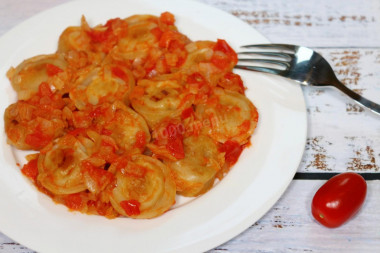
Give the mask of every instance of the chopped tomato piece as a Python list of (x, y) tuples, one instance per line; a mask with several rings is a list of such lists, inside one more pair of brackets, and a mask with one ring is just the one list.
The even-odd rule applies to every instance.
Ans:
[(64, 197), (64, 204), (69, 208), (75, 210), (80, 210), (82, 208), (83, 204), (82, 197), (81, 199), (80, 193), (76, 193), (74, 194), (70, 194)]
[(161, 40), (160, 39), (163, 33), (161, 29), (158, 27), (156, 27), (152, 29), (151, 30), (150, 32), (155, 36), (157, 40)]
[(182, 111), (181, 115), (181, 119), (185, 119), (191, 116), (192, 115), (194, 115), (194, 111), (192, 107), (190, 107)]
[(99, 200), (93, 201), (95, 200), (90, 200), (86, 202), (89, 207), (91, 206), (95, 208), (98, 214), (103, 216), (107, 216), (107, 213), (112, 209), (112, 205), (110, 203), (106, 203)]
[(140, 213), (140, 202), (136, 200), (132, 199), (133, 200), (127, 200), (120, 202), (120, 205), (124, 210), (128, 216), (139, 215)]
[(136, 142), (134, 146), (138, 148), (144, 148), (146, 144), (146, 135), (144, 131), (138, 131), (136, 134)]
[(228, 140), (223, 144), (222, 145), (219, 149), (220, 152), (225, 152), (225, 161), (231, 165), (235, 164), (237, 161), (243, 149), (242, 146), (241, 146), (235, 141)]
[(38, 175), (38, 159), (32, 159), (34, 160), (30, 160), (27, 164), (25, 164), (21, 170), (22, 173), (26, 176), (30, 178), (35, 182)]
[(175, 22), (175, 18), (173, 14), (169, 12), (165, 12), (161, 14), (159, 20), (163, 23), (169, 25), (174, 25)]
[(181, 37), (182, 35), (178, 32), (170, 30), (169, 31), (165, 31), (162, 35), (160, 41), (159, 40), (159, 45), (160, 47), (169, 49), (170, 48), (174, 50), (176, 48), (183, 48), (184, 46), (183, 42), (181, 41)]
[(112, 74), (117, 77), (125, 81), (126, 83), (128, 80), (128, 76), (123, 70), (118, 67), (112, 67), (111, 70)]
[(168, 135), (168, 141), (166, 145), (166, 149), (176, 158), (178, 159), (182, 159), (185, 157), (183, 145), (183, 136), (181, 132), (180, 133), (180, 128), (179, 124), (177, 125), (170, 123), (166, 128)]
[(101, 134), (103, 135), (107, 135), (108, 136), (112, 134), (112, 131), (104, 128), (101, 130)]
[(95, 153), (91, 156), (103, 159), (106, 161), (111, 163), (115, 161), (118, 157), (115, 153), (117, 147), (115, 143), (105, 142), (107, 141), (102, 140), (102, 142), (98, 152)]
[(82, 173), (88, 173), (89, 176), (95, 181), (99, 188), (100, 187), (101, 188), (110, 183), (111, 183), (114, 178), (114, 175), (106, 170), (102, 169), (104, 168), (99, 168), (93, 165), (88, 161), (82, 161), (81, 163)]
[(219, 38), (213, 49), (214, 53), (211, 59), (211, 63), (215, 64), (214, 65), (220, 69), (225, 69), (231, 66), (231, 64), (235, 65), (237, 62), (237, 55), (235, 51), (229, 46), (225, 40), (221, 40)]
[(235, 51), (231, 48), (225, 40), (219, 39), (218, 39), (216, 44), (214, 45), (213, 50), (216, 51), (220, 51), (233, 58), (237, 58), (237, 55)]
[(51, 141), (51, 137), (47, 135), (46, 135), (39, 130), (37, 129), (34, 133), (30, 134), (27, 135), (25, 139), (25, 143), (29, 145), (35, 149), (39, 149), (45, 146)]
[(95, 118), (100, 116), (103, 115), (104, 115), (105, 111), (103, 108), (99, 107), (97, 107), (97, 108), (90, 112), (89, 115), (91, 118)]
[(249, 120), (245, 120), (239, 127), (241, 132), (247, 132), (249, 129), (251, 125), (251, 122)]
[(236, 91), (242, 94), (244, 94), (245, 88), (243, 84), (243, 82), (240, 76), (231, 72), (229, 72), (224, 75), (224, 78), (221, 78), (219, 82), (218, 81), (218, 85), (229, 90)]
[(48, 64), (50, 63), (46, 64), (46, 71), (48, 75), (49, 76), (53, 76), (61, 72), (62, 72), (64, 71), (60, 68), (52, 64)]
[(128, 24), (123, 20), (119, 18), (115, 18), (117, 19), (112, 19), (108, 20), (106, 24), (102, 27), (104, 29), (91, 29), (90, 31), (86, 32), (93, 42), (97, 43), (101, 43), (102, 48), (101, 49), (105, 52), (109, 52), (112, 47), (118, 42), (119, 38), (120, 38), (126, 35), (127, 33)]
[(221, 69), (225, 69), (229, 67), (231, 63), (231, 62), (228, 58), (223, 55), (218, 54), (214, 54), (211, 60), (211, 64), (212, 62), (217, 68)]
[(42, 82), (39, 86), (39, 88), (38, 93), (40, 97), (44, 97), (45, 96), (50, 97), (54, 94), (53, 93), (48, 83), (44, 82)]
[(121, 169), (126, 167), (128, 163), (128, 160), (126, 156), (121, 156), (119, 157), (112, 162), (116, 165), (117, 170), (118, 169)]

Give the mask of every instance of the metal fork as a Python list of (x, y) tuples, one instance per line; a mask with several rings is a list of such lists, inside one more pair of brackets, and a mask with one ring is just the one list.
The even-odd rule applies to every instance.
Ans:
[[(359, 104), (368, 108), (376, 114), (380, 115), (380, 105), (373, 102), (365, 98), (348, 88), (337, 79), (330, 65), (320, 54), (309, 48), (301, 46), (282, 44), (260, 44), (256, 45), (246, 45), (241, 48), (255, 49), (257, 51), (248, 51), (237, 53), (240, 55), (250, 55), (250, 58), (243, 58), (239, 57), (239, 61), (235, 68), (279, 75), (296, 81), (304, 85), (317, 86), (332, 86), (338, 89), (353, 99)], [(272, 66), (270, 67), (259, 66), (264, 64)], [(241, 65), (244, 61), (247, 65)]]

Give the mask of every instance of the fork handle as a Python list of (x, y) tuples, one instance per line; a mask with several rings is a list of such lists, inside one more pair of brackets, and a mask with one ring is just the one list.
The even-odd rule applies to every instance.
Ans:
[(369, 100), (363, 97), (357, 93), (348, 88), (343, 84), (337, 80), (333, 84), (334, 88), (335, 87), (353, 99), (359, 104), (369, 109), (373, 112), (379, 115), (380, 115), (380, 105)]

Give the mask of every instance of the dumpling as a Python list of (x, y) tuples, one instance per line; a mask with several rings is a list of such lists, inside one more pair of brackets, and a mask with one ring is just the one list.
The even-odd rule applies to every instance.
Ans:
[(71, 194), (80, 192), (86, 190), (87, 188), (85, 181), (81, 172), (80, 162), (89, 157), (92, 143), (89, 139), (82, 137), (82, 140), (73, 136), (73, 135), (68, 134), (57, 139), (51, 147), (46, 148), (45, 152), (39, 155), (38, 164), (38, 173), (37, 181), (44, 187), (54, 194)]
[(184, 87), (175, 80), (156, 81), (144, 79), (140, 81), (132, 92), (131, 97), (131, 103), (134, 109), (144, 117), (151, 128), (155, 127), (166, 118), (173, 118), (179, 116), (184, 109), (189, 107), (194, 99), (194, 95), (184, 92)]
[(148, 156), (142, 155), (134, 155), (126, 166), (117, 170), (116, 175), (116, 186), (112, 191), (110, 195), (110, 200), (112, 205), (120, 214), (128, 217), (141, 219), (144, 218), (152, 218), (161, 215), (171, 207), (175, 202), (176, 187), (174, 182), (166, 165), (158, 160)]
[(24, 61), (15, 68), (11, 68), (8, 72), (7, 75), (11, 82), (12, 86), (17, 93), (19, 100), (28, 100), (33, 95), (38, 92), (38, 88), (42, 82), (46, 82), (50, 77), (51, 84), (57, 88), (62, 88), (62, 81), (54, 80), (54, 77), (65, 69), (67, 64), (65, 60), (63, 54), (58, 54), (45, 55), (41, 55), (30, 58)]
[(177, 161), (165, 161), (172, 173), (177, 187), (177, 193), (186, 196), (197, 196), (209, 190), (213, 186), (216, 174), (221, 168), (224, 162), (224, 154), (219, 152), (218, 151), (217, 145), (210, 137), (203, 135), (195, 136), (186, 137), (183, 141), (184, 150), (185, 154), (185, 158)]
[(107, 102), (113, 102), (117, 100), (121, 100), (128, 105), (129, 101), (129, 95), (135, 84), (134, 78), (130, 70), (114, 64), (107, 64), (102, 67), (90, 68), (83, 70), (77, 81), (74, 89), (70, 91), (70, 97), (74, 102), (75, 106), (80, 110), (84, 109), (87, 104), (94, 105)]
[(196, 116), (202, 121), (203, 127), (203, 132), (207, 134), (215, 140), (222, 143), (228, 140), (232, 140), (237, 142), (241, 145), (247, 142), (249, 137), (252, 135), (256, 127), (258, 119), (258, 113), (255, 107), (249, 99), (238, 92), (220, 89), (216, 88), (212, 97), (209, 98), (207, 102), (196, 106)]

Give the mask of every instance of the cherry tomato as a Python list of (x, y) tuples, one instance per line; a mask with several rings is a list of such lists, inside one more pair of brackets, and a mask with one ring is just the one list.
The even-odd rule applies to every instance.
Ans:
[(367, 188), (366, 182), (363, 177), (356, 173), (351, 172), (347, 172), (335, 176), (330, 179), (323, 185), (319, 189), (314, 196), (311, 207), (312, 211), (312, 214), (317, 221), (323, 225), (330, 228), (338, 227), (347, 221), (357, 213), (365, 200)]

